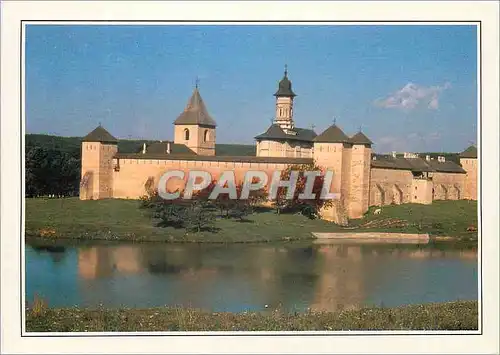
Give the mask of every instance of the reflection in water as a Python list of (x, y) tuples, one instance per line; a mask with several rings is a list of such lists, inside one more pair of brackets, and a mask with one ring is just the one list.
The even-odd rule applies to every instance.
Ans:
[(38, 253), (48, 253), (53, 261), (55, 263), (59, 263), (63, 261), (64, 260), (65, 252), (65, 248), (60, 246), (36, 246), (32, 248)]
[[(409, 303), (432, 302), (477, 298), (477, 254), (473, 251), (446, 251), (427, 249), (401, 249), (356, 245), (316, 245), (307, 247), (285, 246), (273, 246), (127, 245), (111, 246), (77, 247), (44, 253), (36, 252), (34, 248), (26, 247), (27, 293), (43, 291), (51, 301), (52, 306), (78, 305), (93, 306), (102, 303), (109, 306), (145, 307), (167, 305), (190, 306), (218, 311), (263, 310), (265, 306), (295, 310), (333, 311), (353, 308), (368, 304), (381, 304), (393, 306)], [(66, 256), (64, 268), (45, 270), (48, 255), (52, 255), (52, 263)], [(51, 273), (58, 286), (39, 278), (34, 282), (30, 274)], [(60, 287), (61, 280), (69, 278), (76, 280), (78, 287)]]
[(315, 296), (310, 308), (315, 311), (333, 311), (354, 308), (360, 305), (363, 299), (363, 269), (361, 249), (359, 246), (353, 246), (339, 245), (337, 246), (321, 246), (320, 250), (322, 258), (322, 267), (319, 273), (321, 275), (315, 288)]
[(97, 248), (91, 248), (89, 249), (80, 249), (78, 253), (78, 271), (80, 276), (84, 279), (93, 279), (97, 277), (97, 269), (98, 263)]
[(38, 252), (43, 252), (60, 253), (64, 253), (65, 249), (65, 247), (59, 246), (55, 246), (49, 245), (51, 246), (34, 246), (31, 248)]

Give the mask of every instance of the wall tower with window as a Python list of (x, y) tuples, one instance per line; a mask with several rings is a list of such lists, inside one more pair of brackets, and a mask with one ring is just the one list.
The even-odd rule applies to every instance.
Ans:
[(174, 134), (174, 144), (183, 144), (199, 155), (207, 155), (211, 156), (215, 155), (216, 129), (216, 122), (209, 114), (199, 92), (198, 85), (195, 89), (184, 110), (174, 122), (175, 127)]

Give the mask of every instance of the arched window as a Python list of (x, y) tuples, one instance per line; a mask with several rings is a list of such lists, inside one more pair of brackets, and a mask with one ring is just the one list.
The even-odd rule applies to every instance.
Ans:
[(203, 138), (204, 142), (207, 142), (209, 139), (209, 130), (205, 130), (204, 132), (204, 136)]
[(184, 134), (185, 140), (189, 140), (190, 136), (190, 134), (189, 129), (185, 128), (187, 129), (184, 129)]

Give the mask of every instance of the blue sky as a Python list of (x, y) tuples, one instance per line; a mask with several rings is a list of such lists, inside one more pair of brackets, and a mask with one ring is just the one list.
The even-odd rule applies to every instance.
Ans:
[(476, 28), (472, 26), (250, 26), (213, 26), (174, 25), (148, 26), (28, 25), (26, 34), (26, 133), (44, 133), (68, 136), (83, 136), (100, 123), (118, 138), (173, 139), (173, 122), (184, 108), (193, 90), (196, 77), (200, 77), (200, 91), (210, 113), (218, 123), (217, 143), (253, 143), (253, 137), (267, 129), (274, 114), (274, 94), (286, 63), (296, 95), (294, 115), (296, 126), (309, 128), (314, 124), (317, 134), (327, 128), (335, 117), (338, 125), (348, 134), (355, 134), (360, 126), (365, 134), (375, 142), (374, 150), (378, 152), (401, 151), (461, 151), (477, 138), (477, 49)]

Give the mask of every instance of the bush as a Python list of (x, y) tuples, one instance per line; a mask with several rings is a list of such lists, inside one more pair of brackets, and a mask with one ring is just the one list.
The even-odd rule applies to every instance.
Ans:
[(184, 227), (185, 219), (185, 207), (177, 204), (164, 202), (156, 205), (155, 210), (154, 217), (160, 220), (157, 226), (164, 227), (169, 227), (180, 228)]
[(187, 231), (199, 232), (205, 230), (214, 230), (214, 222), (216, 218), (216, 210), (215, 206), (211, 203), (206, 201), (193, 201), (188, 207), (184, 209), (184, 225)]

